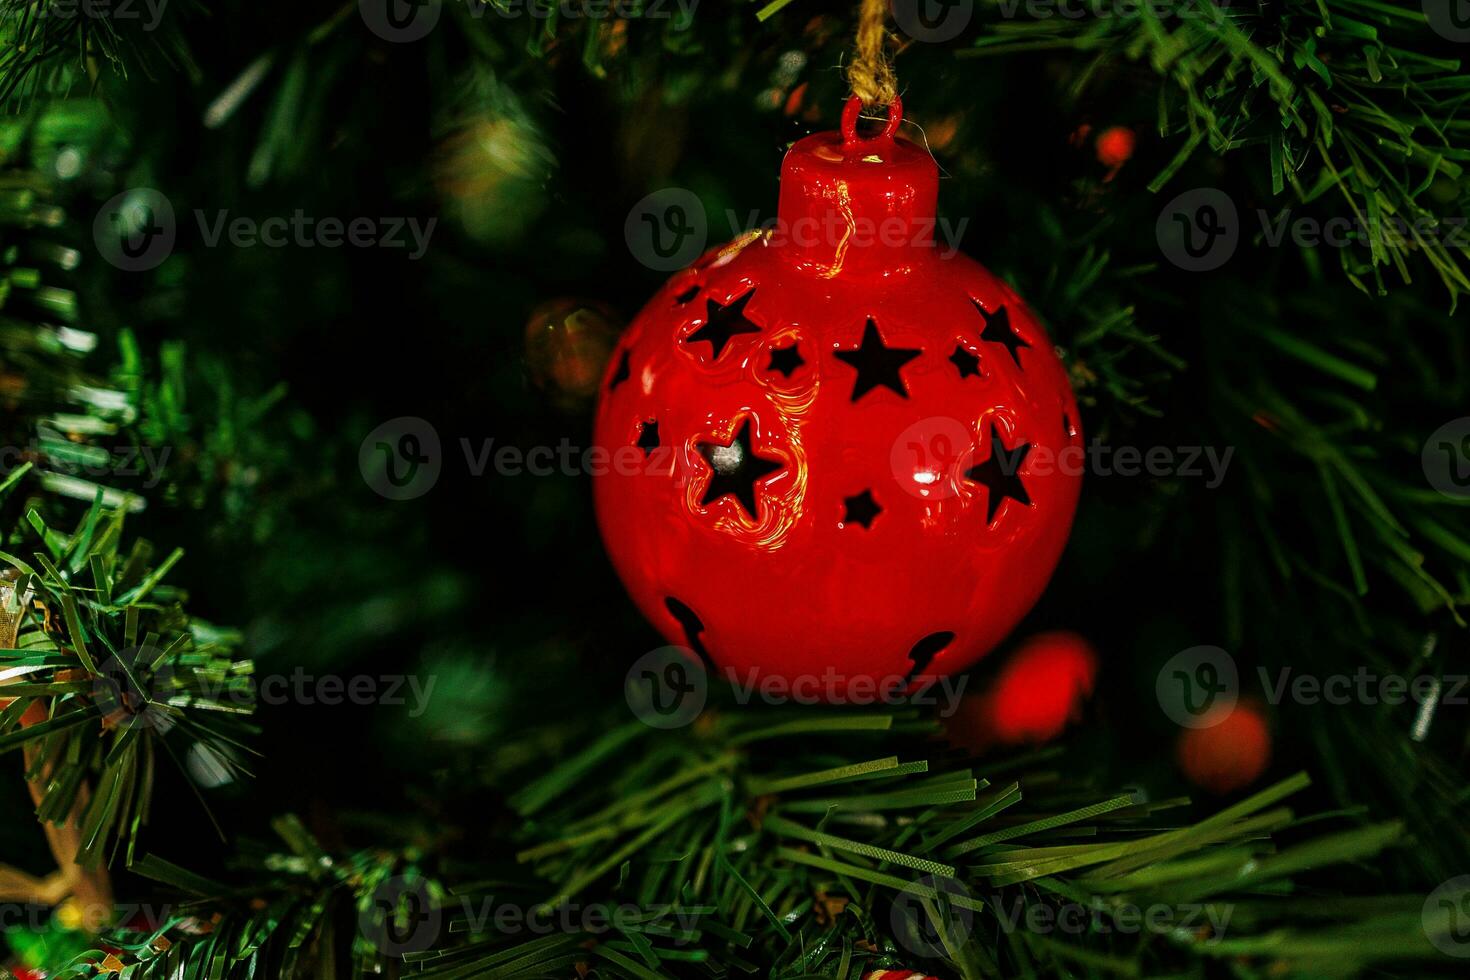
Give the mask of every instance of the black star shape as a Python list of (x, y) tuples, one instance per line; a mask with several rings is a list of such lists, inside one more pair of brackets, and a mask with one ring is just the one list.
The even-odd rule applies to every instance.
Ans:
[(744, 310), (754, 293), (753, 289), (725, 307), (712, 300), (707, 300), (707, 315), (705, 324), (685, 338), (687, 343), (704, 341), (711, 345), (713, 359), (718, 359), (733, 336), (738, 334), (759, 333), (761, 328), (746, 317)]
[(1001, 344), (1007, 348), (1018, 368), (1021, 367), (1019, 348), (1031, 348), (1030, 344), (1016, 334), (1011, 325), (1007, 308), (1002, 304), (994, 314), (988, 313), (978, 302), (972, 299), (972, 303), (984, 318), (986, 324), (981, 336), (981, 340)]
[(964, 475), (964, 479), (983, 485), (987, 490), (987, 525), (993, 523), (997, 511), (1003, 499), (1009, 498), (1028, 506), (1032, 503), (1019, 476), (1019, 470), (1031, 448), (1031, 444), (1023, 443), (1014, 449), (1006, 450), (996, 427), (992, 422), (990, 439), (991, 453), (987, 460), (968, 469)]
[(981, 373), (979, 369), (979, 358), (957, 344), (954, 351), (948, 360), (958, 369), (960, 379), (972, 376), (980, 377)]
[(772, 349), (768, 369), (779, 372), (788, 378), (800, 367), (806, 363), (800, 355), (797, 342), (787, 347)]
[(617, 367), (609, 382), (609, 391), (615, 390), (620, 384), (629, 379), (630, 375), (630, 351), (624, 348)]
[(854, 349), (837, 351), (835, 355), (838, 359), (854, 367), (857, 372), (851, 399), (854, 403), (868, 392), (879, 386), (887, 387), (901, 397), (907, 398), (908, 394), (901, 377), (899, 369), (922, 353), (919, 349), (890, 348), (885, 346), (872, 317), (867, 320), (860, 346)]
[(757, 519), (755, 484), (773, 472), (783, 468), (782, 462), (756, 455), (752, 449), (750, 437), (750, 422), (748, 418), (728, 444), (700, 443), (696, 446), (711, 468), (711, 476), (701, 502), (704, 507), (725, 494), (733, 495), (752, 519)]
[(866, 530), (870, 528), (873, 520), (883, 509), (876, 502), (870, 489), (866, 489), (858, 494), (844, 498), (845, 513), (843, 520), (844, 525), (855, 523), (861, 524)]
[(660, 445), (658, 424), (657, 420), (650, 419), (640, 424), (640, 430), (636, 445), (644, 451), (646, 459)]

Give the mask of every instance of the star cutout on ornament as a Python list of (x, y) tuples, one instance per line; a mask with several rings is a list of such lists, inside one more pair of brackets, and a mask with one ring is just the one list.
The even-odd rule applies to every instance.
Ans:
[(992, 422), (990, 439), (991, 453), (987, 460), (968, 469), (963, 479), (983, 485), (987, 491), (987, 526), (993, 523), (1001, 502), (1008, 498), (1028, 506), (1033, 504), (1019, 476), (1019, 470), (1032, 447), (1029, 443), (1023, 443), (1015, 448), (1006, 450), (996, 427)]
[(988, 313), (980, 303), (972, 299), (972, 303), (985, 320), (985, 327), (981, 334), (981, 340), (1000, 344), (1006, 347), (1019, 369), (1021, 365), (1019, 349), (1032, 346), (1019, 336), (1011, 325), (1008, 310), (1004, 305), (1000, 306), (994, 314)]
[(728, 444), (699, 443), (696, 448), (710, 466), (711, 476), (700, 505), (706, 506), (724, 495), (733, 495), (753, 521), (758, 519), (756, 494), (756, 483), (772, 473), (782, 469), (784, 464), (780, 461), (756, 455), (751, 444), (749, 419), (746, 419)]
[(793, 343), (787, 347), (771, 349), (768, 370), (779, 372), (786, 378), (790, 378), (795, 371), (806, 363), (800, 354), (797, 343)]
[(755, 293), (753, 288), (739, 298), (727, 305), (719, 305), (713, 300), (707, 300), (707, 314), (705, 323), (685, 338), (685, 343), (708, 342), (712, 350), (712, 359), (718, 359), (734, 335), (757, 333), (762, 329), (745, 315), (746, 306)]
[(617, 367), (609, 382), (609, 391), (615, 390), (620, 384), (629, 379), (631, 375), (630, 364), (630, 350), (624, 349), (621, 353)]
[(921, 354), (919, 349), (892, 348), (885, 346), (872, 317), (868, 317), (859, 348), (835, 351), (836, 358), (855, 368), (857, 372), (850, 401), (856, 402), (868, 392), (880, 386), (888, 388), (905, 399), (909, 396), (900, 374), (901, 368)]
[(940, 631), (929, 634), (916, 643), (909, 653), (909, 658), (913, 665), (909, 671), (908, 678), (910, 680), (917, 676), (923, 675), (936, 655), (944, 650), (954, 639), (955, 633), (951, 631)]
[(864, 529), (870, 529), (873, 521), (883, 508), (878, 505), (870, 489), (866, 489), (858, 494), (844, 498), (845, 513), (843, 518), (842, 525), (860, 524)]
[(982, 376), (979, 368), (979, 358), (959, 345), (956, 345), (955, 350), (948, 359), (957, 368), (960, 379), (972, 376), (977, 377)]
[(639, 435), (635, 445), (644, 451), (646, 458), (652, 455), (653, 450), (660, 446), (658, 421), (654, 419), (648, 419), (640, 424)]
[(684, 632), (689, 647), (697, 653), (709, 668), (713, 663), (701, 639), (701, 635), (706, 629), (701, 619), (689, 606), (673, 596), (666, 596), (665, 606)]

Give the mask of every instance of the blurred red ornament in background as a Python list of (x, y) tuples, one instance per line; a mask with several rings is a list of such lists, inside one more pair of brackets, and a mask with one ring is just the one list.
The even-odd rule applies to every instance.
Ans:
[(1206, 727), (1190, 728), (1181, 732), (1177, 749), (1177, 763), (1191, 783), (1211, 793), (1222, 795), (1244, 788), (1259, 778), (1268, 766), (1271, 752), (1271, 736), (1265, 715), (1257, 705), (1242, 701), (1222, 710), (1218, 721), (1206, 715), (1203, 721)]
[(1136, 148), (1136, 136), (1133, 130), (1125, 126), (1112, 126), (1098, 135), (1095, 146), (1096, 155), (1099, 162), (1110, 169), (1104, 180), (1111, 180), (1122, 166), (1130, 160)]
[(958, 713), (945, 724), (952, 740), (976, 752), (998, 745), (1026, 745), (1043, 743), (1058, 737), (1068, 725), (1080, 719), (1084, 705), (1094, 690), (1098, 664), (1097, 652), (1085, 638), (1075, 632), (1061, 630), (1039, 633), (1023, 641), (1002, 667), (989, 688), (965, 699)]
[(1065, 545), (1080, 489), (1082, 436), (1067, 373), (1039, 322), (1007, 284), (962, 254), (936, 230), (937, 165), (927, 151), (895, 135), (902, 113), (896, 102), (880, 136), (860, 137), (855, 99), (844, 113), (843, 131), (814, 134), (796, 143), (784, 159), (777, 226), (747, 234), (676, 274), (635, 319), (611, 360), (597, 414), (594, 444), (613, 461), (593, 482), (599, 524), (613, 564), (642, 612), (671, 642), (687, 646), (721, 671), (781, 678), (822, 677), (829, 701), (847, 695), (853, 685), (962, 671), (999, 643), (1040, 596)]
[(807, 92), (808, 82), (801, 82), (791, 90), (783, 109), (785, 115), (794, 116), (803, 109), (803, 101)]
[(604, 305), (568, 298), (560, 298), (538, 305), (528, 318), (525, 335), (526, 362), (532, 380), (566, 408), (587, 404), (595, 396), (599, 382), (618, 338), (619, 326), (613, 313)]
[(1024, 641), (1002, 669), (992, 690), (993, 725), (999, 738), (1008, 743), (1038, 743), (1054, 739), (1072, 722), (1080, 719), (1083, 705), (1093, 693), (1098, 663), (1096, 651), (1086, 639), (1074, 632), (1060, 630), (1038, 634)]

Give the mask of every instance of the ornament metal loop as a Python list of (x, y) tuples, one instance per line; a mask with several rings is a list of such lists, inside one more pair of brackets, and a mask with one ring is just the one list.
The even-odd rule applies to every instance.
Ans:
[(863, 102), (855, 95), (849, 97), (844, 107), (841, 119), (841, 129), (845, 146), (850, 148), (866, 142), (874, 142), (882, 140), (891, 140), (895, 135), (902, 120), (903, 112), (901, 99), (896, 94), (887, 108), (887, 121), (880, 135), (867, 139), (859, 136), (857, 129)]

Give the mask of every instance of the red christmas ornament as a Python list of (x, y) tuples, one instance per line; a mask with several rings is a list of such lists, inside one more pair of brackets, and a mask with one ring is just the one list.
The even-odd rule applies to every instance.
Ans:
[(1104, 179), (1111, 182), (1123, 165), (1131, 159), (1136, 147), (1136, 136), (1133, 130), (1125, 126), (1114, 126), (1103, 131), (1096, 140), (1095, 149), (1097, 160), (1104, 166), (1109, 168), (1109, 172)]
[(1192, 783), (1214, 794), (1228, 794), (1249, 785), (1261, 776), (1268, 764), (1271, 750), (1271, 737), (1265, 716), (1257, 706), (1244, 702), (1238, 702), (1228, 709), (1222, 709), (1224, 716), (1212, 725), (1207, 715), (1203, 720), (1208, 726), (1183, 730), (1178, 743), (1177, 758), (1179, 766)]
[(1098, 664), (1097, 652), (1085, 638), (1071, 631), (1049, 631), (1028, 638), (1009, 658), (988, 690), (965, 698), (956, 714), (945, 723), (951, 739), (977, 752), (997, 744), (1008, 745), (1038, 744), (1053, 740), (1080, 717), (1083, 706), (1093, 692)]
[(1071, 722), (1079, 718), (1083, 705), (1093, 692), (1097, 668), (1097, 655), (1090, 643), (1080, 635), (1069, 631), (1053, 631), (1036, 635), (1025, 641), (1002, 670), (992, 691), (993, 725), (1000, 739), (1008, 743), (1038, 743), (1054, 739)]
[(902, 112), (896, 101), (880, 136), (860, 137), (855, 98), (844, 111), (842, 131), (811, 135), (793, 146), (783, 162), (778, 225), (722, 246), (671, 279), (635, 319), (615, 352), (603, 383), (594, 440), (611, 462), (593, 481), (599, 522), (610, 556), (639, 608), (673, 642), (690, 646), (715, 666), (741, 676), (827, 677), (823, 691), (841, 697), (853, 683), (961, 671), (996, 645), (1039, 597), (1065, 545), (1080, 488), (1081, 433), (1066, 373), (1038, 321), (1008, 286), (934, 234), (938, 168), (925, 150), (895, 135)]
[(560, 403), (568, 407), (588, 406), (595, 395), (618, 335), (619, 326), (615, 315), (604, 305), (563, 298), (544, 303), (535, 308), (528, 319), (525, 332), (526, 360), (532, 380)]
[(1116, 169), (1130, 160), (1136, 147), (1136, 134), (1127, 126), (1114, 126), (1105, 130), (1098, 136), (1095, 149), (1098, 161), (1105, 166)]

